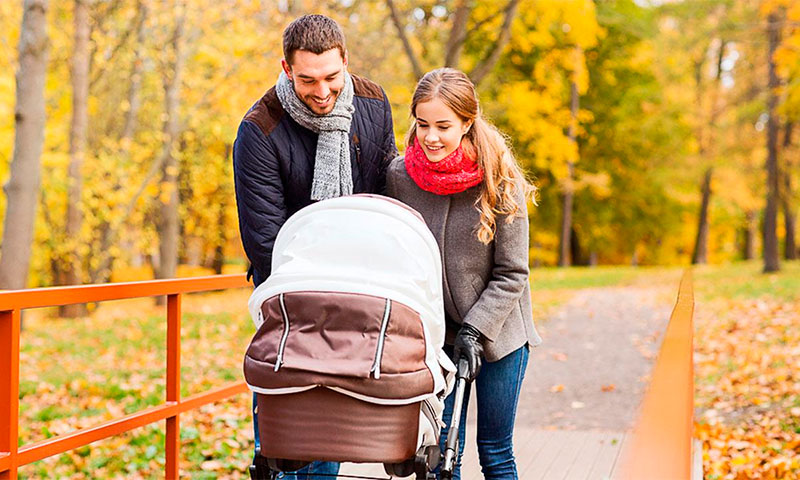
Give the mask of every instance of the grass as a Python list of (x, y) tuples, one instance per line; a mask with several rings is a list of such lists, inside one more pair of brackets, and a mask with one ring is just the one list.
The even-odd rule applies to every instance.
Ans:
[(701, 298), (710, 299), (716, 298), (739, 299), (749, 299), (763, 297), (769, 297), (780, 300), (791, 301), (800, 301), (800, 261), (781, 262), (781, 271), (774, 273), (766, 274), (762, 272), (763, 266), (762, 261), (748, 261), (716, 266), (698, 266), (694, 268), (694, 275), (695, 291)]

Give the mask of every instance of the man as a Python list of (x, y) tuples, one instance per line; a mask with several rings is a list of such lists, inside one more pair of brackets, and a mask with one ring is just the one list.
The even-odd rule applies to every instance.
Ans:
[[(347, 72), (348, 59), (343, 32), (336, 22), (322, 15), (305, 15), (293, 21), (283, 33), (283, 50), (282, 71), (275, 86), (250, 108), (240, 125), (233, 150), (234, 176), (241, 237), (245, 251), (251, 263), (250, 272), (257, 287), (270, 275), (272, 251), (278, 231), (290, 215), (317, 200), (358, 193), (384, 193), (386, 167), (396, 153), (390, 105), (382, 88), (375, 83)], [(300, 480), (307, 478), (310, 473), (338, 474), (339, 464), (327, 462), (315, 462), (297, 473)], [(265, 467), (257, 455), (250, 476), (257, 479)], [(259, 433), (256, 427), (256, 450), (260, 445)], [(257, 414), (254, 407), (254, 422)]]

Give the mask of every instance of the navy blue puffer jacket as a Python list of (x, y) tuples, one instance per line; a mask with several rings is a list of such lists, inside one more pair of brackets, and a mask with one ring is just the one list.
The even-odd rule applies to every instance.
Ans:
[[(256, 286), (265, 280), (271, 272), (272, 251), (278, 231), (289, 216), (312, 202), (310, 195), (318, 135), (295, 122), (283, 109), (273, 87), (251, 107), (240, 124), (233, 150), (233, 167), (240, 231), (244, 249), (251, 263), (251, 272)], [(384, 193), (387, 166), (397, 154), (390, 105), (382, 87), (364, 78), (352, 75), (354, 86), (354, 113), (350, 133), (350, 155), (352, 166), (354, 193)]]

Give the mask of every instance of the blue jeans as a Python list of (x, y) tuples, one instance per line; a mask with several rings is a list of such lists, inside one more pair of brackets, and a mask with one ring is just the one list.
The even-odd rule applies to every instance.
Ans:
[[(491, 363), (484, 360), (481, 370), (474, 382), (477, 395), (477, 446), (484, 479), (509, 480), (518, 480), (512, 442), (514, 425), (520, 390), (529, 356), (529, 347), (525, 345), (499, 360)], [(468, 385), (465, 393), (459, 435), (459, 450), (453, 475), (453, 480), (460, 480), (460, 468), (466, 436), (466, 421), (471, 385)], [(443, 451), (453, 413), (454, 401), (454, 392), (445, 399), (443, 418), (446, 425), (441, 431), (440, 444)], [(444, 350), (452, 357), (452, 346), (446, 345)]]
[[(320, 462), (316, 461), (303, 468), (294, 472), (288, 472), (280, 474), (278, 478), (283, 478), (289, 480), (329, 480), (339, 473), (340, 464), (336, 462)], [(255, 447), (257, 450), (260, 446), (260, 436), (257, 423), (256, 398), (255, 392), (253, 395), (253, 415), (254, 431)]]

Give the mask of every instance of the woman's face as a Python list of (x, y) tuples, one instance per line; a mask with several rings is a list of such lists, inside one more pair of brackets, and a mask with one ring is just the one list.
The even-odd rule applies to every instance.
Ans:
[(416, 138), (430, 162), (439, 162), (459, 147), (463, 136), (469, 129), (470, 124), (464, 121), (450, 108), (437, 97), (425, 102), (421, 102), (416, 105)]

